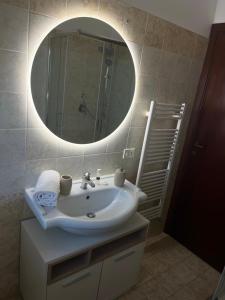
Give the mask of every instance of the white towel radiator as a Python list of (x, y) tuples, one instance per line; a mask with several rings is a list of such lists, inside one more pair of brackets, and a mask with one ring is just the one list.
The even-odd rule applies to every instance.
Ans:
[[(164, 202), (168, 185), (168, 182), (176, 150), (177, 143), (185, 110), (185, 103), (179, 104), (158, 103), (151, 101), (148, 119), (140, 160), (137, 177), (136, 184), (139, 187), (147, 194), (147, 198), (140, 206), (140, 213), (150, 220), (161, 217)], [(163, 127), (158, 125), (164, 121), (165, 125)], [(170, 119), (174, 125), (171, 127)]]

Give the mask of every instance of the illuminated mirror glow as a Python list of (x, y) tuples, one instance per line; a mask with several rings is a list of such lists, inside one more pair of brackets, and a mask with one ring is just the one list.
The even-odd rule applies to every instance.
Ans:
[(44, 39), (38, 49), (34, 58), (31, 73), (31, 88), (34, 104), (41, 119), (50, 131), (60, 138), (70, 142), (78, 144), (89, 144), (103, 139), (115, 131), (125, 118), (130, 108), (133, 99), (135, 87), (135, 72), (133, 60), (131, 54), (127, 45), (119, 33), (105, 22), (93, 18), (81, 17), (63, 22), (52, 30)]

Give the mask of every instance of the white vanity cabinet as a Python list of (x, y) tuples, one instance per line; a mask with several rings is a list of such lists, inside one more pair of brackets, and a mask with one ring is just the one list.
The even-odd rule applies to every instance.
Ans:
[(83, 270), (57, 282), (52, 284), (47, 287), (47, 300), (72, 300), (79, 299), (86, 300), (97, 299), (98, 288), (101, 272), (102, 264), (100, 263)]
[(24, 300), (112, 300), (123, 294), (137, 282), (140, 265), (144, 249), (146, 235), (149, 222), (142, 216), (137, 212), (123, 227), (109, 233), (96, 236), (81, 236), (68, 233), (56, 228), (44, 231), (35, 219), (27, 220), (22, 222), (21, 235), (20, 285), (22, 295)]
[(130, 248), (114, 256), (109, 258), (104, 261), (102, 270), (101, 279), (99, 287), (98, 300), (112, 300), (124, 293), (128, 290), (134, 285), (135, 285), (138, 279), (139, 272), (142, 255), (143, 256), (144, 244), (142, 243), (138, 245)]

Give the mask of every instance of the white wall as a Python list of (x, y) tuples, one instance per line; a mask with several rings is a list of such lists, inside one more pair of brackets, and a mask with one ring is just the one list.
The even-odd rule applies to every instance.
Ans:
[[(128, 2), (132, 4), (133, 6), (149, 11), (149, 12), (167, 20), (180, 26), (202, 35), (208, 37), (210, 30), (211, 24), (213, 23), (217, 0), (129, 0)], [(223, 6), (223, 14), (225, 20), (225, 0), (219, 0)]]
[(215, 16), (214, 21), (214, 23), (224, 23), (225, 21), (225, 0), (218, 0)]

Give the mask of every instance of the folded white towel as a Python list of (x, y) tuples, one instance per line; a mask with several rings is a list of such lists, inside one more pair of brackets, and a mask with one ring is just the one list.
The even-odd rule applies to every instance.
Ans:
[(60, 191), (60, 175), (57, 171), (51, 170), (47, 170), (42, 172), (37, 181), (35, 189), (34, 198), (37, 203), (42, 206), (55, 207), (57, 203), (58, 196)]

